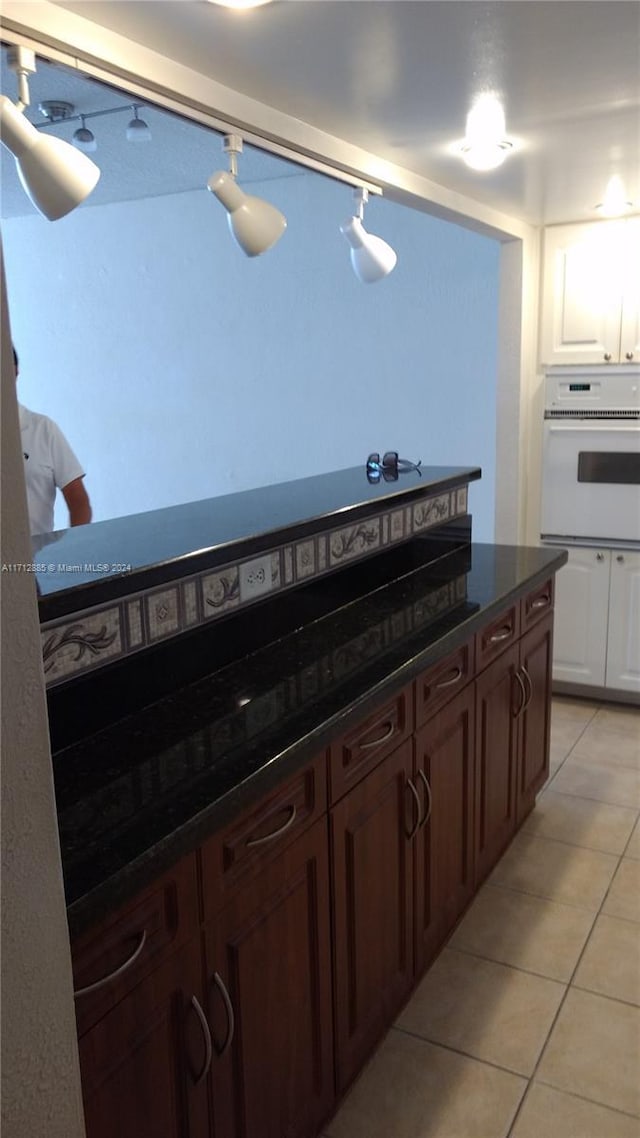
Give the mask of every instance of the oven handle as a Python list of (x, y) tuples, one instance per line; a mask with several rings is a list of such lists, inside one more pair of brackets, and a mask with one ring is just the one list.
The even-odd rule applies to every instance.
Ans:
[(582, 434), (596, 432), (609, 434), (626, 433), (636, 434), (640, 433), (640, 421), (624, 423), (604, 419), (597, 421), (591, 420), (587, 422), (554, 424), (545, 423), (546, 433), (577, 433)]

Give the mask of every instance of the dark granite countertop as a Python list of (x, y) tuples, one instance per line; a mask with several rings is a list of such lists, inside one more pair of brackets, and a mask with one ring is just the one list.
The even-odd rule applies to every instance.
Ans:
[[(296, 593), (301, 627), (185, 686), (176, 675), (175, 689), (165, 697), (54, 753), (54, 772), (69, 923), (73, 934), (79, 933), (141, 889), (165, 869), (314, 756), (342, 731), (350, 714), (366, 715), (373, 705), (458, 646), (511, 600), (562, 567), (567, 555), (564, 550), (472, 544), (433, 559), (433, 548), (418, 541), (404, 547), (404, 570), (389, 583), (381, 572), (356, 567)], [(95, 679), (95, 699), (100, 700), (100, 681)]]
[(42, 623), (232, 561), (259, 554), (283, 540), (293, 540), (335, 525), (337, 517), (346, 524), (378, 512), (386, 503), (407, 503), (481, 478), (480, 468), (422, 466), (419, 471), (401, 471), (393, 481), (388, 474), (373, 482), (369, 481), (363, 462), (361, 466), (73, 528), (32, 538), (33, 552), (40, 597), (40, 619)]

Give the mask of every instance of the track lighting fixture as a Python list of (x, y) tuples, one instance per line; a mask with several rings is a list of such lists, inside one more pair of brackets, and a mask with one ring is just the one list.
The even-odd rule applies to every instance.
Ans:
[(230, 171), (217, 171), (208, 179), (207, 189), (214, 194), (226, 209), (229, 228), (234, 239), (247, 256), (253, 257), (264, 253), (278, 241), (286, 229), (287, 223), (284, 215), (271, 204), (257, 197), (246, 194), (237, 184), (237, 154), (243, 151), (242, 137), (234, 134), (224, 136), (224, 151), (229, 155)]
[(379, 237), (369, 234), (363, 227), (364, 206), (368, 200), (368, 190), (360, 188), (355, 190), (356, 214), (339, 228), (350, 246), (350, 254), (352, 267), (359, 280), (364, 283), (374, 283), (391, 273), (397, 263), (397, 256), (392, 247)]
[(35, 73), (35, 55), (32, 50), (20, 46), (9, 48), (7, 59), (9, 68), (16, 73), (18, 81), (18, 101), (15, 105), (7, 96), (0, 96), (0, 134), (3, 143), (15, 158), (19, 177), (28, 196), (40, 213), (49, 220), (56, 220), (66, 215), (82, 202), (93, 190), (100, 176), (100, 170), (88, 157), (63, 140), (43, 135), (24, 117), (23, 110), (29, 105), (28, 76)]

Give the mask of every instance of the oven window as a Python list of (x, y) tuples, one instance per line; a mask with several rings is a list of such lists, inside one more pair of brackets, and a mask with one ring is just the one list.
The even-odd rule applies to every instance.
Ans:
[(631, 485), (640, 485), (640, 454), (631, 452), (605, 452), (581, 451), (578, 455), (578, 482), (605, 483)]

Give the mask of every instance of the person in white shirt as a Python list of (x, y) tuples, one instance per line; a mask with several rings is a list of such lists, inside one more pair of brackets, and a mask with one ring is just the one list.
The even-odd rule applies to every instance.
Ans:
[[(78, 460), (62, 432), (55, 422), (48, 417), (34, 412), (19, 403), (19, 411), (31, 536), (53, 532), (54, 522), (54, 505), (57, 487), (61, 490), (68, 508), (70, 527), (91, 522), (92, 512), (90, 501), (83, 482), (85, 474)], [(19, 369), (17, 352), (13, 347), (14, 364), (17, 378)]]

